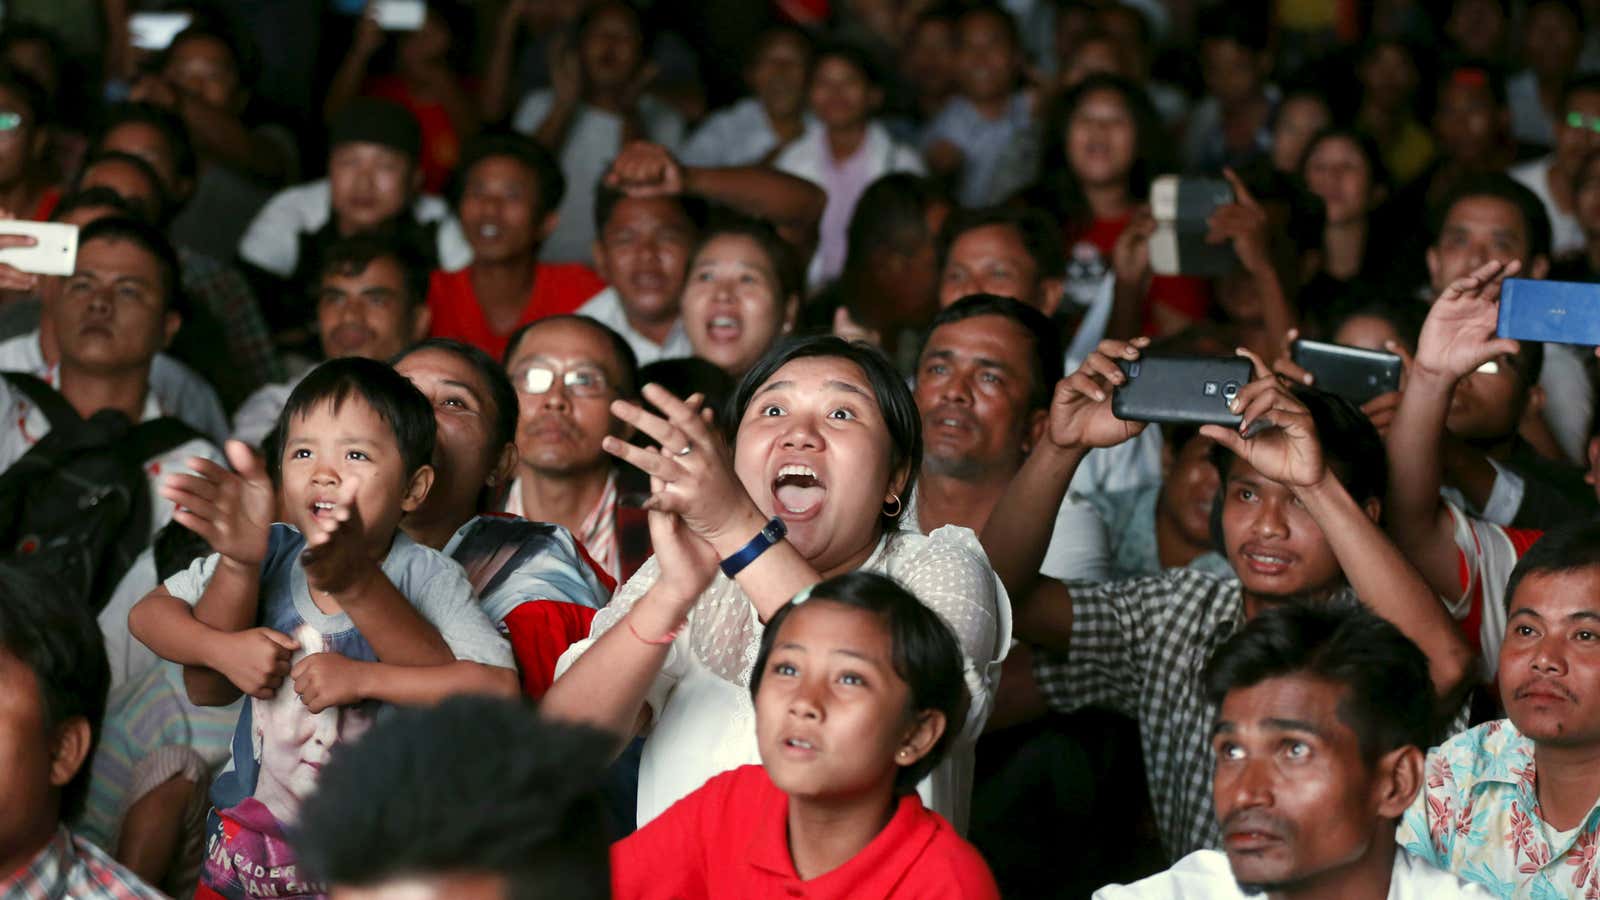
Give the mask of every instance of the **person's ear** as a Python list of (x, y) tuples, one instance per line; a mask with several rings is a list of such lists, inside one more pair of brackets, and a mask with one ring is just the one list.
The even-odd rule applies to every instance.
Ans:
[(902, 739), (896, 750), (895, 763), (903, 768), (913, 765), (927, 755), (937, 745), (947, 726), (943, 712), (929, 709), (915, 713), (912, 725)]
[(1047, 317), (1053, 318), (1059, 308), (1064, 296), (1065, 284), (1065, 276), (1041, 279), (1039, 290), (1039, 294), (1036, 305), (1039, 310)]
[(431, 327), (432, 316), (431, 308), (425, 300), (416, 304), (413, 309), (412, 316), (413, 321), (412, 326), (411, 343), (418, 343), (427, 338)]
[(599, 275), (601, 279), (609, 283), (613, 281), (604, 242), (597, 238), (591, 244), (591, 257), (594, 271)]
[(163, 331), (162, 350), (170, 347), (182, 325), (182, 315), (170, 309), (164, 313), (162, 325)]
[(1407, 745), (1384, 754), (1378, 761), (1375, 767), (1376, 778), (1373, 787), (1374, 793), (1373, 798), (1376, 814), (1385, 820), (1399, 819), (1411, 805), (1421, 788), (1425, 761), (1422, 751), (1415, 746)]
[[(902, 502), (909, 499), (903, 496), (911, 473), (909, 461), (901, 463), (897, 469), (891, 474), (889, 489), (891, 494), (901, 497)], [(884, 496), (884, 504), (890, 501), (889, 496)]]
[(1167, 481), (1175, 465), (1178, 450), (1165, 440), (1161, 444), (1160, 459), (1160, 469), (1161, 479), (1163, 483)]
[(781, 334), (789, 334), (795, 326), (797, 320), (800, 303), (800, 298), (798, 294), (792, 294), (784, 301)]
[(425, 464), (417, 469), (411, 477), (401, 504), (401, 508), (404, 513), (411, 513), (420, 507), (426, 499), (435, 479), (435, 472), (432, 466)]
[(1380, 498), (1376, 497), (1369, 497), (1362, 504), (1362, 509), (1369, 520), (1376, 524), (1379, 522), (1382, 514), (1382, 502)]
[(66, 787), (74, 778), (86, 762), (92, 742), (92, 728), (84, 716), (75, 716), (58, 727), (55, 733), (51, 750), (50, 781), (51, 786), (60, 789)]
[(514, 479), (516, 470), (520, 460), (515, 441), (506, 444), (499, 453), (498, 459), (489, 476), (491, 480), (489, 486), (499, 489), (508, 486)]
[(537, 242), (542, 243), (555, 231), (559, 224), (560, 218), (559, 210), (553, 210), (546, 213), (541, 220), (537, 230)]
[(1438, 282), (1441, 263), (1437, 249), (1433, 246), (1429, 246), (1425, 253), (1425, 260), (1431, 283), (1437, 284)]
[(1535, 257), (1531, 260), (1527, 270), (1527, 277), (1536, 280), (1541, 280), (1547, 276), (1550, 266), (1549, 258), (1543, 254)]
[(1030, 412), (1024, 430), (1021, 452), (1023, 456), (1027, 456), (1040, 441), (1049, 422), (1049, 412), (1048, 408), (1034, 410)]

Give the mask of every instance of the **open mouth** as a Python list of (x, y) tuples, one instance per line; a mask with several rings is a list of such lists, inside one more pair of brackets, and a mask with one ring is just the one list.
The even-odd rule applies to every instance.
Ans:
[(321, 519), (332, 518), (338, 506), (332, 501), (319, 500), (313, 502), (310, 506), (311, 515), (315, 519)]
[(1295, 560), (1292, 556), (1274, 553), (1260, 548), (1245, 548), (1240, 552), (1241, 557), (1251, 570), (1258, 573), (1268, 575), (1280, 574), (1287, 570), (1293, 565)]
[(499, 237), (502, 233), (500, 227), (495, 223), (483, 223), (477, 230), (477, 235), (481, 238), (491, 240)]
[(815, 510), (823, 503), (827, 490), (811, 467), (799, 464), (789, 464), (782, 466), (773, 482), (773, 494), (782, 509), (792, 515), (803, 516)]
[(738, 318), (730, 316), (715, 316), (707, 323), (706, 334), (711, 340), (719, 342), (731, 342), (737, 340), (742, 334), (742, 323)]

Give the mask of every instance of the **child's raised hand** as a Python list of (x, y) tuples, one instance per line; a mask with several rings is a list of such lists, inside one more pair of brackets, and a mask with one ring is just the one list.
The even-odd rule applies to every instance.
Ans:
[(353, 586), (373, 568), (372, 561), (367, 554), (364, 538), (365, 529), (353, 500), (337, 504), (328, 516), (316, 518), (307, 524), (305, 533), (306, 547), (300, 556), (309, 587), (326, 594), (339, 595)]
[(301, 701), (311, 713), (319, 713), (327, 708), (350, 705), (366, 699), (368, 693), (360, 680), (366, 664), (334, 652), (316, 652), (308, 655), (295, 664), (290, 672), (293, 686)]
[(291, 669), (290, 662), (293, 653), (300, 648), (299, 642), (292, 637), (266, 627), (257, 627), (245, 631), (219, 633), (213, 643), (213, 658), (208, 661), (208, 667), (221, 674), (246, 695), (265, 700), (272, 699)]
[(162, 480), (159, 495), (176, 504), (173, 519), (197, 534), (226, 559), (245, 567), (258, 567), (266, 555), (270, 530), (276, 510), (275, 494), (262, 462), (248, 446), (238, 441), (227, 441), (225, 452), (234, 472), (206, 458), (190, 458), (187, 463), (194, 473), (175, 473)]

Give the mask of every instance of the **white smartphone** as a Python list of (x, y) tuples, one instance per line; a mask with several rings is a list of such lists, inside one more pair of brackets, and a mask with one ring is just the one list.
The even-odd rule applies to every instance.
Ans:
[(415, 31), (421, 29), (426, 16), (426, 0), (372, 0), (375, 20), (382, 29), (392, 31)]
[(21, 271), (32, 274), (66, 276), (74, 273), (79, 230), (77, 226), (63, 223), (20, 220), (0, 220), (0, 235), (31, 235), (37, 240), (34, 246), (0, 248), (0, 263), (8, 264)]
[(162, 51), (168, 48), (174, 38), (192, 23), (193, 15), (188, 12), (136, 12), (128, 16), (128, 26), (131, 45), (137, 49), (149, 51)]

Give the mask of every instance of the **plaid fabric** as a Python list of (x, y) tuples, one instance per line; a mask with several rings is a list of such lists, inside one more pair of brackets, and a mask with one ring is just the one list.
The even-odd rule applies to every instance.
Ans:
[[(1106, 706), (1138, 721), (1147, 780), (1162, 841), (1171, 858), (1176, 859), (1200, 849), (1220, 849), (1221, 843), (1212, 803), (1213, 756), (1210, 744), (1217, 710), (1205, 697), (1201, 674), (1212, 653), (1244, 624), (1244, 609), (1240, 583), (1189, 569), (1170, 569), (1160, 575), (1106, 583), (1072, 585), (1073, 629), (1067, 654), (1036, 651), (1033, 675), (1048, 702), (1057, 711), (1068, 712), (1087, 706)], [(1354, 601), (1348, 589), (1339, 596)]]
[(256, 387), (285, 380), (286, 374), (276, 354), (272, 339), (252, 289), (240, 271), (213, 258), (181, 246), (178, 250), (181, 274), (181, 287), (187, 299), (210, 313), (221, 325), (229, 357), (241, 374), (241, 383)]
[(59, 828), (54, 838), (29, 863), (27, 867), (0, 881), (0, 896), (12, 900), (148, 900), (161, 900), (166, 896), (148, 886), (88, 841), (73, 835), (66, 828)]

